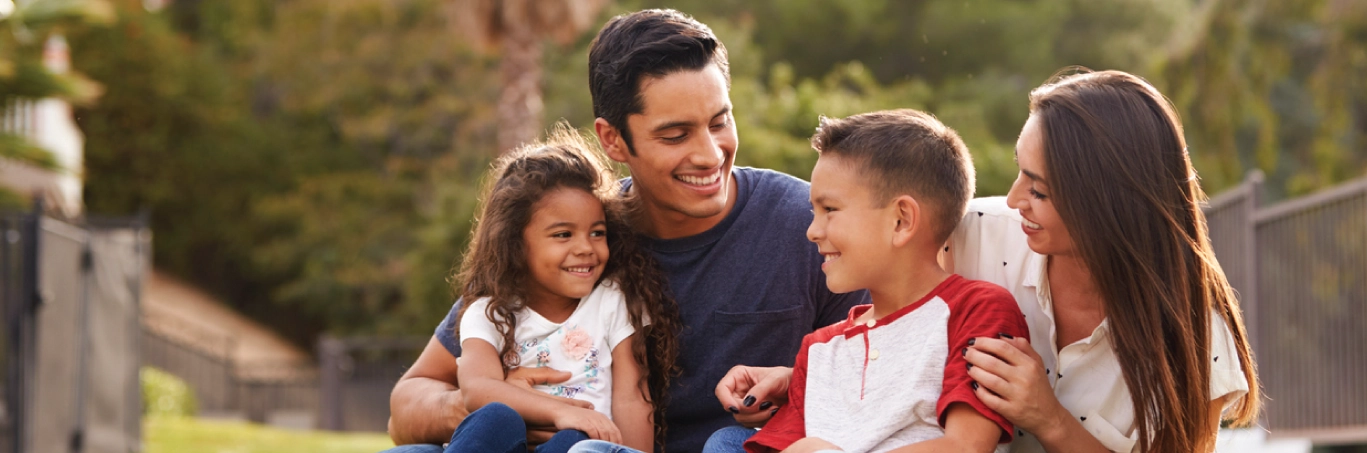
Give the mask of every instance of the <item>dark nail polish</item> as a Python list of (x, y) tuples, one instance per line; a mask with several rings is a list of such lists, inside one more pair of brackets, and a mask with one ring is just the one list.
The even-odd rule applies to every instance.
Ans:
[(976, 381), (972, 381), (970, 385), (973, 390), (978, 390), (979, 386), (979, 385)]
[(962, 351), (963, 356), (965, 356), (965, 358), (968, 351), (968, 349), (966, 346)]
[(728, 410), (734, 414), (738, 414), (739, 413), (739, 409), (735, 406), (730, 406), (729, 405)]
[(973, 366), (973, 364), (971, 363), (967, 363), (967, 369), (971, 369)]
[(777, 408), (775, 408), (770, 411), (770, 416), (772, 417), (780, 410)]
[(773, 404), (773, 403), (767, 401), (760, 403), (760, 410), (766, 410), (770, 408)]
[(976, 339), (977, 338), (971, 338), (967, 341), (967, 345), (970, 346), (971, 346), (975, 345)]
[(756, 398), (753, 396), (748, 396), (743, 400), (743, 404), (746, 408), (751, 406), (756, 402)]
[(1009, 339), (1013, 339), (1015, 338), (1011, 335), (1003, 332), (999, 332), (998, 335), (1001, 338)]

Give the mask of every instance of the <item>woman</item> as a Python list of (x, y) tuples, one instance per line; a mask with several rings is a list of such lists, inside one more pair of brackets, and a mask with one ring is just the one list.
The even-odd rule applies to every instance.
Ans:
[[(1020, 174), (1006, 198), (976, 199), (949, 244), (946, 267), (966, 277), (1000, 283), (1014, 294), (1029, 323), (1032, 338), (979, 338), (966, 353), (979, 398), (1018, 427), (1011, 451), (1103, 451), (1174, 452), (1212, 451), (1221, 420), (1248, 425), (1257, 415), (1260, 397), (1251, 351), (1235, 297), (1214, 256), (1200, 204), (1204, 197), (1188, 157), (1180, 123), (1170, 103), (1153, 87), (1137, 77), (1117, 70), (1064, 76), (1031, 92), (1031, 114), (1016, 145)], [(738, 395), (755, 395), (758, 401), (773, 401), (787, 375), (780, 370), (737, 367), (717, 386), (723, 405)], [(736, 416), (745, 423), (765, 416), (750, 409)]]

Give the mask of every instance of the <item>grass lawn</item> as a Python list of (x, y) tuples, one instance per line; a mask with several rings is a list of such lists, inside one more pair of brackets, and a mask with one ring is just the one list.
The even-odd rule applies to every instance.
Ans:
[(294, 453), (298, 452), (361, 453), (375, 453), (394, 446), (388, 436), (382, 433), (342, 433), (323, 431), (301, 431), (281, 429), (243, 422), (208, 420), (192, 418), (154, 416), (143, 419), (145, 452), (150, 453), (171, 453), (192, 452), (215, 453)]

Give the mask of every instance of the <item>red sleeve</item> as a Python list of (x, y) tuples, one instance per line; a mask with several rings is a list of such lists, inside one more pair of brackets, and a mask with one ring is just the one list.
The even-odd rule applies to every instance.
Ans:
[(777, 414), (772, 418), (755, 434), (743, 444), (747, 453), (764, 453), (781, 451), (797, 441), (805, 437), (805, 382), (807, 371), (807, 352), (810, 346), (819, 339), (823, 332), (844, 324), (843, 322), (819, 330), (805, 336), (794, 365), (793, 375), (788, 388), (788, 404), (780, 408)]
[(982, 281), (965, 280), (956, 293), (943, 298), (948, 302), (951, 311), (947, 327), (950, 349), (945, 366), (942, 391), (936, 407), (939, 424), (944, 427), (947, 408), (953, 403), (965, 403), (999, 425), (1002, 431), (999, 443), (1011, 442), (1014, 431), (1013, 426), (1004, 417), (988, 408), (977, 398), (971, 387), (971, 380), (967, 373), (967, 362), (962, 352), (968, 345), (969, 340), (978, 337), (997, 337), (999, 332), (1029, 340), (1028, 328), (1021, 310), (1010, 293), (1002, 287)]

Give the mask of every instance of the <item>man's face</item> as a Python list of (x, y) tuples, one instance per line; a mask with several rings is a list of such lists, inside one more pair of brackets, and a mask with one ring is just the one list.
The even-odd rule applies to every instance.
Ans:
[(700, 70), (675, 72), (661, 77), (648, 77), (641, 80), (642, 113), (628, 116), (627, 123), (635, 153), (630, 153), (620, 134), (613, 134), (603, 141), (604, 147), (610, 157), (627, 165), (633, 178), (633, 187), (656, 217), (687, 222), (692, 219), (720, 218), (725, 215), (734, 182), (731, 173), (738, 141), (731, 112), (728, 87), (722, 72), (713, 64)]

